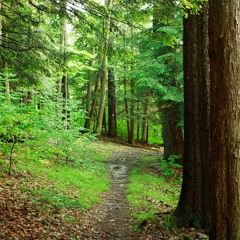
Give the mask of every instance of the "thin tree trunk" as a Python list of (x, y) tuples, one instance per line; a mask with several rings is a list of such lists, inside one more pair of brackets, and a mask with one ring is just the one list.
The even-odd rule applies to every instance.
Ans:
[[(130, 128), (129, 113), (128, 101), (127, 94), (127, 80), (125, 76), (124, 77), (124, 81), (123, 79), (124, 83), (124, 103), (126, 115), (127, 131), (129, 137), (130, 134)], [(124, 71), (126, 71), (126, 67), (124, 67)]]
[(63, 116), (63, 122), (65, 126), (68, 130), (69, 126), (70, 118), (70, 111), (68, 110), (69, 106), (69, 87), (68, 80), (67, 76), (63, 76), (62, 81), (62, 88), (61, 90), (63, 98), (63, 108), (62, 112)]
[(7, 62), (4, 62), (3, 65), (3, 72), (5, 87), (5, 96), (7, 101), (10, 101), (11, 97), (10, 90), (10, 84), (8, 76), (8, 66)]
[[(10, 85), (8, 75), (8, 64), (0, 53), (1, 60), (0, 73), (2, 73), (3, 79), (4, 77), (5, 92), (5, 96), (7, 101), (10, 101), (11, 97), (10, 92)], [(6, 19), (0, 13), (0, 47), (1, 49), (2, 40), (7, 37), (7, 35), (5, 31), (6, 25)], [(3, 6), (2, 7), (2, 2), (0, 2), (0, 11), (2, 10)]]
[(140, 137), (140, 111), (139, 113), (140, 109), (140, 105), (139, 100), (138, 98), (137, 105), (137, 141), (139, 141)]
[[(94, 115), (96, 108), (95, 110), (97, 103), (97, 95), (99, 90), (99, 86), (101, 74), (101, 70), (97, 73), (96, 80), (94, 90), (93, 97), (90, 110), (88, 117), (89, 118), (86, 118), (84, 127), (87, 129), (90, 129), (91, 127), (91, 123), (93, 119)], [(94, 128), (92, 129), (95, 129), (95, 125)]]
[(115, 82), (114, 70), (113, 68), (109, 68), (108, 83), (108, 136), (112, 137), (116, 137), (116, 102), (115, 87), (116, 89)]
[[(88, 79), (87, 88), (86, 103), (86, 111), (89, 115), (91, 109), (91, 105), (92, 89), (92, 71), (90, 70), (88, 70)], [(89, 62), (89, 66), (90, 68), (93, 64), (93, 62), (91, 59)]]
[(141, 142), (146, 143), (148, 142), (147, 136), (148, 128), (148, 116), (149, 108), (150, 98), (150, 94), (148, 93), (147, 92), (143, 107), (144, 111), (143, 121), (142, 126), (142, 135)]
[(128, 138), (128, 142), (131, 144), (134, 144), (135, 122), (135, 101), (134, 97), (135, 91), (135, 80), (133, 79), (131, 79), (131, 85), (130, 83), (131, 91), (131, 99), (130, 116), (130, 130)]
[(107, 135), (107, 121), (106, 112), (106, 108), (104, 109), (103, 120), (102, 125), (104, 129), (104, 135)]
[[(103, 116), (105, 107), (106, 99), (106, 87), (108, 76), (108, 52), (109, 24), (109, 16), (108, 16), (103, 19), (103, 41), (102, 60), (102, 68), (101, 87), (101, 97), (98, 115), (97, 122), (96, 131), (97, 135), (101, 136), (102, 126)], [(107, 11), (109, 11), (111, 2), (110, 0), (105, 0), (105, 6), (107, 9)]]
[(66, 68), (67, 63), (66, 54), (67, 36), (66, 28), (67, 22), (65, 14), (66, 14), (66, 0), (64, 0), (62, 1), (61, 10), (62, 15), (61, 24), (60, 45), (60, 54), (62, 57), (60, 65), (61, 73), (62, 71), (62, 76), (60, 76), (58, 81), (57, 98), (57, 113), (62, 115), (64, 106), (62, 106), (62, 102), (64, 101), (63, 96), (63, 94), (65, 86), (63, 86), (63, 81), (66, 77), (67, 78)]
[(212, 162), (211, 171), (212, 183), (211, 196), (212, 212), (211, 210), (212, 224), (210, 236), (211, 240), (240, 240), (240, 89), (240, 37), (239, 33), (240, 13), (240, 4), (239, 0), (209, 0), (210, 7), (209, 12), (210, 16), (209, 23), (210, 49), (211, 79), (211, 152)]

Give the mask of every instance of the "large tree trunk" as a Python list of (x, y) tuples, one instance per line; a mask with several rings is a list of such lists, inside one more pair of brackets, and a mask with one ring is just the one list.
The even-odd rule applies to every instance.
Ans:
[(113, 68), (109, 68), (108, 81), (108, 136), (112, 137), (116, 137), (116, 104), (115, 87), (115, 81), (114, 70)]
[(212, 183), (212, 215), (212, 225), (210, 237), (211, 240), (240, 240), (240, 66), (240, 27), (240, 0), (209, 0), (210, 7), (209, 11), (210, 15), (209, 24), (210, 48), (211, 78), (211, 147), (212, 165), (211, 169)]
[(184, 102), (185, 106), (184, 117), (184, 151), (183, 174), (183, 181), (180, 199), (176, 210), (176, 214), (183, 224), (195, 226), (209, 227), (210, 221), (210, 157), (209, 112), (209, 68), (208, 45), (208, 11), (207, 4), (205, 4), (202, 12), (195, 15), (191, 15), (186, 19), (184, 19)]

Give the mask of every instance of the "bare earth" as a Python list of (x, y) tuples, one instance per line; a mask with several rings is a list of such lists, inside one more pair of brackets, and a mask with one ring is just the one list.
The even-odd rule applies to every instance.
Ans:
[(92, 239), (123, 240), (148, 239), (152, 239), (145, 236), (141, 236), (134, 231), (133, 232), (133, 227), (134, 223), (130, 216), (131, 210), (126, 200), (126, 189), (128, 181), (129, 174), (133, 166), (139, 165), (139, 160), (145, 156), (161, 155), (161, 151), (140, 149), (141, 148), (134, 148), (126, 146), (122, 146), (120, 151), (114, 151), (114, 157), (108, 160), (108, 167), (111, 177), (112, 181), (110, 187), (110, 191), (102, 195), (103, 200), (103, 204), (99, 205), (95, 208), (90, 211), (90, 215), (88, 215), (91, 219), (85, 221), (92, 222), (92, 229), (93, 233), (99, 233), (98, 238), (93, 237)]

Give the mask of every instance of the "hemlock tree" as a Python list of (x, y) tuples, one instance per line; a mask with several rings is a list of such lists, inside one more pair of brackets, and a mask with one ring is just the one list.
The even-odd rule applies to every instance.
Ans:
[(210, 76), (211, 82), (211, 151), (212, 165), (211, 169), (212, 183), (212, 225), (210, 237), (211, 240), (240, 240), (240, 89), (240, 37), (239, 33), (240, 11), (240, 2), (237, 0), (227, 1), (229, 0), (209, 0), (209, 28), (210, 50), (210, 60), (211, 72)]
[(205, 3), (201, 12), (197, 14), (190, 14), (184, 21), (184, 128), (184, 151), (183, 174), (183, 181), (180, 199), (175, 214), (181, 221), (184, 225), (208, 227), (210, 223), (210, 141), (209, 116), (210, 112), (209, 71), (208, 42), (208, 5)]

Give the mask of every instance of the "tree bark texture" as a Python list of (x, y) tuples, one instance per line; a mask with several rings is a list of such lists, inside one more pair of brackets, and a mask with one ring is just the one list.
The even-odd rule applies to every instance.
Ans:
[(211, 169), (212, 181), (212, 197), (211, 201), (212, 205), (212, 225), (210, 237), (211, 240), (240, 240), (240, 4), (239, 0), (209, 0), (209, 18), (210, 56), (210, 61), (211, 71), (210, 75), (211, 83), (211, 149), (212, 165)]
[(116, 123), (117, 125), (116, 118), (116, 102), (115, 87), (116, 89), (115, 82), (114, 70), (113, 68), (109, 68), (108, 71), (109, 72), (108, 77), (108, 136), (112, 137), (116, 137), (117, 134), (116, 129)]
[(183, 173), (183, 181), (180, 199), (176, 210), (176, 214), (186, 225), (195, 226), (209, 227), (210, 221), (210, 131), (209, 127), (210, 101), (209, 65), (208, 46), (208, 6), (205, 4), (202, 12), (195, 15), (189, 15), (187, 19), (184, 19), (184, 127), (184, 150)]

